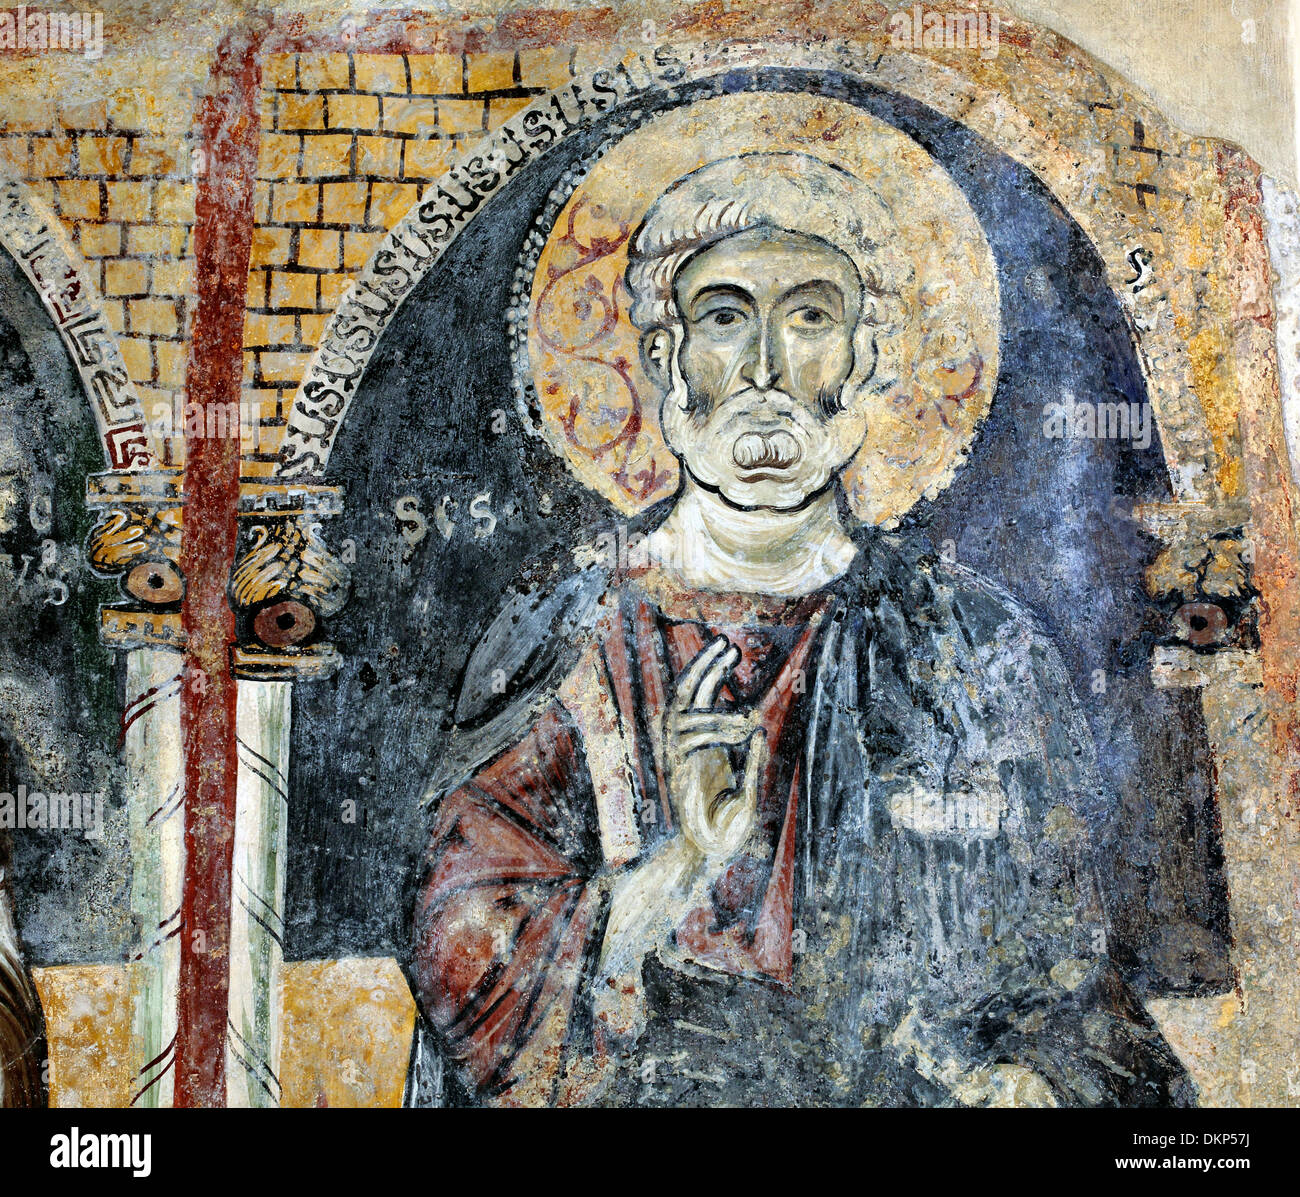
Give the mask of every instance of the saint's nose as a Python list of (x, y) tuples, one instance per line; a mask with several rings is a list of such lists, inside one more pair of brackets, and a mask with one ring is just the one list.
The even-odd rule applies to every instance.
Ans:
[(756, 389), (767, 390), (776, 386), (782, 381), (784, 372), (784, 347), (769, 318), (765, 318), (754, 322), (754, 331), (742, 351), (744, 356), (740, 372), (743, 379)]

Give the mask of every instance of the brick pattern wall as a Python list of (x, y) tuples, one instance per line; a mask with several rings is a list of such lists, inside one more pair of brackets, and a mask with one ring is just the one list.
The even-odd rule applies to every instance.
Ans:
[[(161, 100), (130, 88), (91, 103), (62, 104), (50, 98), (28, 100), (0, 116), (0, 173), (24, 183), (57, 214), (87, 264), (89, 276), (103, 297), (105, 319), (120, 338), (123, 356), (152, 425), (157, 411), (184, 393), (187, 352), (187, 322), (194, 295), (194, 271), (190, 245), (194, 208), (190, 135), (172, 130)], [(153, 446), (164, 464), (180, 464), (184, 452), (180, 429), (168, 436), (165, 429)]]
[(572, 78), (575, 52), (563, 47), (516, 52), (378, 54), (327, 52), (270, 55), (263, 67), (262, 124), (245, 329), (244, 398), (261, 415), (256, 438), (245, 436), (244, 475), (264, 478), (272, 469), (293, 395), (330, 314), (386, 232), (407, 212), (425, 186), (444, 172), (448, 159), (544, 93)]

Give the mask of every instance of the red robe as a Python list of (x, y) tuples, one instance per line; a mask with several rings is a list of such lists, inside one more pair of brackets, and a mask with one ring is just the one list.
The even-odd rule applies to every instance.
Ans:
[(772, 749), (760, 783), (757, 828), (712, 887), (707, 903), (689, 911), (673, 934), (672, 955), (693, 965), (785, 985), (791, 977), (793, 884), (807, 670), (825, 600), (816, 596), (785, 602), (744, 597), (654, 592), (628, 581), (605, 597), (607, 609), (578, 665), (525, 736), (441, 801), (428, 852), (426, 879), (417, 902), (415, 976), (426, 1014), (479, 1097), (506, 1104), (569, 1103), (584, 1098), (638, 1025), (640, 994), (635, 974), (616, 981), (595, 975), (605, 926), (609, 882), (674, 831), (664, 774), (659, 721), (679, 675), (713, 638), (725, 634), (742, 655), (717, 699), (717, 708), (754, 711)]

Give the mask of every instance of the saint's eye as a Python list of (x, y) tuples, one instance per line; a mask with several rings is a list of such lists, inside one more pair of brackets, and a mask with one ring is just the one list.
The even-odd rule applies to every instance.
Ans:
[(733, 308), (718, 308), (705, 313), (702, 318), (703, 322), (717, 328), (726, 328), (735, 326), (743, 320), (743, 313)]
[(792, 315), (794, 323), (800, 327), (810, 329), (821, 329), (832, 323), (830, 314), (820, 308), (807, 306), (796, 310)]

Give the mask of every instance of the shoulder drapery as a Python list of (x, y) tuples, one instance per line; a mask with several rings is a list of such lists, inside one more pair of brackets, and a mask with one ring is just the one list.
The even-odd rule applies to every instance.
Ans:
[(576, 1009), (603, 930), (605, 897), (592, 882), (601, 869), (591, 786), (574, 731), (561, 706), (553, 703), (519, 742), (442, 801), (427, 857), (427, 873), (416, 913), (415, 977), (426, 1015), (440, 1031), (446, 1052), (462, 1068), (480, 1097), (552, 1103), (565, 1052), (585, 1014)]
[[(1088, 848), (1087, 824), (1110, 801), (1095, 767), (1095, 748), (1063, 663), (1034, 616), (1004, 592), (966, 570), (943, 564), (908, 542), (884, 537), (883, 548), (856, 573), (855, 594), (824, 641), (808, 743), (809, 800), (802, 844), (802, 916), (811, 926), (806, 987), (830, 1000), (821, 1035), (840, 1044), (865, 1039), (959, 1099), (968, 1077), (1002, 1063), (1028, 1068), (1047, 1080), (1059, 1105), (1184, 1105), (1194, 1101), (1190, 1081), (1136, 997), (1128, 991), (1107, 957), (1105, 913)], [(873, 1058), (868, 1051), (844, 1072), (844, 1099), (867, 1100)]]

